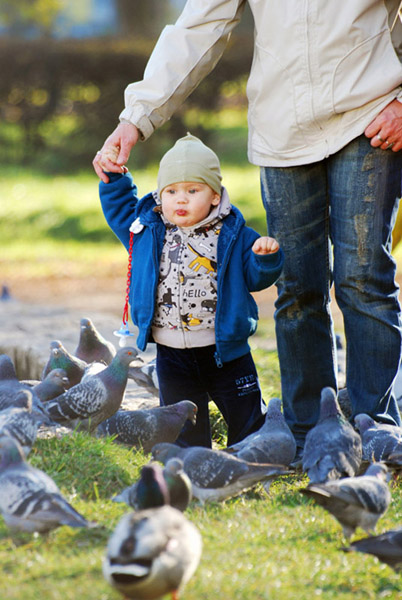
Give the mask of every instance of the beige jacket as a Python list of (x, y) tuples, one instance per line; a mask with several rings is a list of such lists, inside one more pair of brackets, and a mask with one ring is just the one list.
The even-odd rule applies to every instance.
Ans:
[[(248, 154), (250, 162), (262, 166), (289, 166), (317, 161), (337, 151), (360, 134), (375, 117), (400, 91), (402, 80), (402, 67), (397, 55), (395, 38), (402, 37), (402, 27), (399, 20), (391, 37), (390, 28), (399, 0), (248, 0), (255, 22), (254, 58), (247, 86), (249, 135)], [(246, 0), (189, 0), (176, 24), (165, 26), (146, 67), (143, 81), (128, 85), (125, 94), (125, 109), (119, 118), (135, 123), (145, 139), (168, 119), (200, 82), (215, 66), (222, 54), (233, 29), (240, 20)]]

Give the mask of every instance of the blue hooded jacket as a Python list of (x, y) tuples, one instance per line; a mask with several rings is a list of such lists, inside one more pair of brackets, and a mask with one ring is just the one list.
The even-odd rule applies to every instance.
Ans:
[[(223, 219), (218, 241), (217, 288), (217, 306), (215, 320), (216, 361), (218, 365), (246, 354), (250, 350), (247, 338), (255, 332), (258, 318), (258, 309), (255, 301), (250, 292), (258, 291), (267, 288), (275, 282), (281, 273), (284, 257), (281, 249), (274, 254), (260, 255), (254, 254), (251, 249), (254, 242), (260, 236), (257, 232), (246, 226), (244, 218), (239, 210), (232, 205), (230, 213)], [(159, 214), (153, 210), (157, 206), (152, 192), (140, 199), (137, 196), (137, 189), (130, 174), (121, 174), (108, 173), (110, 181), (106, 184), (101, 181), (99, 185), (100, 197), (103, 211), (108, 224), (128, 251), (130, 236), (130, 227), (135, 221), (133, 243), (131, 280), (129, 298), (132, 320), (139, 330), (137, 345), (140, 350), (145, 350), (147, 343), (153, 341), (151, 332), (159, 274), (159, 266), (165, 235), (165, 226)]]

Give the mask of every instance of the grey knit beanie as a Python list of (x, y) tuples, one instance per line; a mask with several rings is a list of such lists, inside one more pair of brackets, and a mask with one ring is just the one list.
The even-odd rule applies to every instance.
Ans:
[(163, 156), (160, 162), (157, 180), (158, 190), (159, 194), (166, 186), (176, 183), (183, 182), (200, 182), (209, 185), (216, 193), (221, 194), (221, 182), (222, 178), (220, 168), (220, 163), (216, 154), (200, 140), (188, 132), (186, 136), (177, 140), (173, 147)]

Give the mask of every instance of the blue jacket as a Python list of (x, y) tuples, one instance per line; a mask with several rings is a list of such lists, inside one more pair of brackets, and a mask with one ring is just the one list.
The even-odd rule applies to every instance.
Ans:
[[(276, 254), (262, 255), (255, 255), (251, 249), (254, 242), (259, 236), (257, 232), (246, 226), (244, 218), (238, 209), (232, 205), (231, 212), (224, 218), (218, 241), (217, 289), (217, 307), (215, 319), (216, 360), (218, 364), (232, 360), (249, 352), (248, 337), (255, 332), (258, 318), (258, 309), (255, 301), (250, 292), (262, 290), (273, 284), (280, 275), (283, 264), (283, 253), (281, 249)], [(128, 251), (130, 234), (129, 228), (136, 220), (132, 257), (132, 272), (129, 298), (133, 323), (139, 328), (137, 343), (139, 350), (145, 350), (147, 343), (153, 341), (151, 331), (159, 273), (159, 266), (165, 235), (165, 226), (159, 214), (153, 210), (156, 205), (153, 194), (149, 193), (140, 200), (137, 196), (137, 189), (129, 172), (123, 175), (108, 173), (110, 181), (106, 184), (101, 181), (99, 187), (102, 208), (108, 224)]]

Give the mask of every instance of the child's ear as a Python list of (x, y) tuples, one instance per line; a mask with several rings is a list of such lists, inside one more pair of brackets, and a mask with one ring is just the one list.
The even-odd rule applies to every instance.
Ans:
[(219, 194), (215, 193), (211, 203), (214, 207), (215, 206), (219, 205), (221, 198), (221, 196)]

